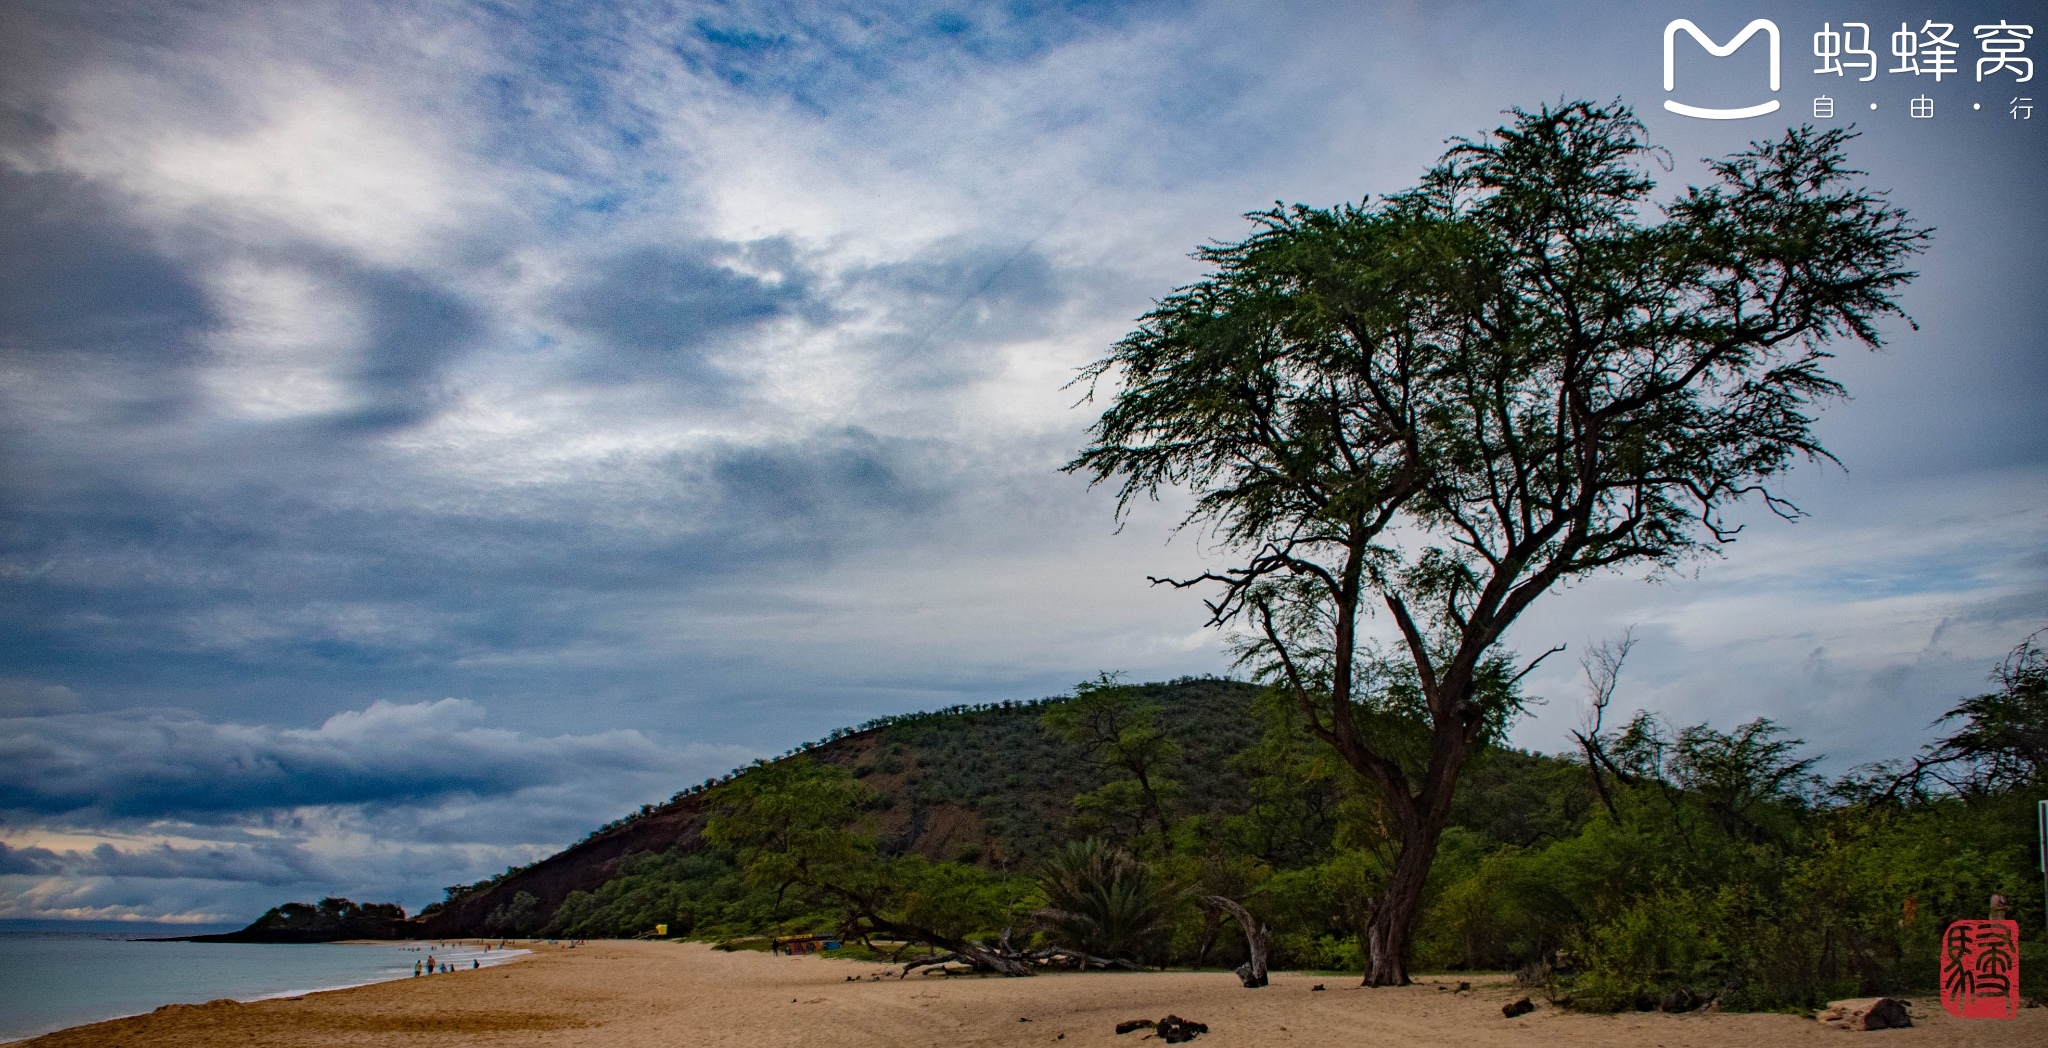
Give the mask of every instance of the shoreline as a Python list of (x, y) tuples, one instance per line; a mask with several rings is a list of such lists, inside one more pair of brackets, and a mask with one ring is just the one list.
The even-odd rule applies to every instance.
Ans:
[[(284, 1000), (298, 1000), (314, 995), (340, 992), (429, 977), (400, 972), (387, 976), (272, 991), (246, 996), (230, 994), (204, 1001), (175, 1001), (144, 1010), (127, 1012), (31, 1033), (0, 1038), (0, 1045), (20, 1045), (42, 1038), (108, 1023), (136, 1020), (169, 1010), (207, 1007), (227, 1003), (245, 1005)], [(342, 940), (328, 943), (291, 944), (267, 943), (201, 943), (205, 945), (326, 946), (369, 946), (393, 949), (426, 942), (453, 943), (461, 940)], [(481, 963), (477, 971), (504, 966), (531, 955), (528, 945), (515, 944), (503, 950), (491, 950), (494, 955), (485, 960), (484, 954), (462, 953), (463, 961), (475, 956)], [(120, 941), (142, 943), (190, 943), (198, 940), (180, 938), (137, 938)]]
[[(1522, 995), (1504, 976), (1427, 977), (1400, 989), (1360, 989), (1352, 976), (1275, 973), (1269, 987), (1246, 991), (1229, 972), (1059, 972), (1018, 979), (930, 976), (893, 977), (894, 968), (872, 962), (717, 951), (698, 943), (596, 940), (576, 948), (533, 943), (521, 963), (252, 1002), (168, 1006), (151, 1013), (69, 1028), (17, 1043), (40, 1048), (76, 1048), (117, 1043), (127, 1048), (223, 1043), (303, 1048), (358, 1048), (431, 1039), (437, 1045), (581, 1045), (638, 1048), (678, 1044), (755, 1048), (772, 1045), (1135, 1046), (1136, 1038), (1113, 1033), (1118, 1022), (1176, 1015), (1209, 1024), (1200, 1046), (1354, 1043), (1362, 1038), (1396, 1048), (1451, 1044), (1524, 1048), (1751, 1048), (1758, 1044), (1838, 1044), (1843, 1032), (1798, 1015), (1725, 1013), (1588, 1015), (1561, 1011), (1541, 1002), (1534, 1014), (1504, 1019), (1500, 1005)], [(1910, 1029), (1884, 1031), (1885, 1043), (1956, 1046), (2048, 1043), (2048, 1009), (2028, 1009), (2009, 1021), (1952, 1019), (1921, 997)]]
[[(387, 979), (375, 979), (310, 989), (288, 990), (246, 998), (222, 998), (245, 1004), (256, 1003), (261, 1001), (293, 999), (319, 993), (329, 993), (392, 982), (429, 977), (424, 974), (414, 976), (401, 974)], [(514, 946), (506, 949), (492, 951), (505, 956), (488, 959), (478, 958), (482, 962), (479, 968), (461, 970), (483, 970), (511, 963), (532, 954), (528, 947)], [(304, 945), (372, 946), (404, 948), (408, 944), (427, 940), (342, 940), (329, 943)], [(264, 944), (269, 945), (303, 945), (299, 944)], [(224, 945), (244, 945), (237, 942)], [(131, 1018), (134, 1016), (121, 1016), (116, 1018)]]

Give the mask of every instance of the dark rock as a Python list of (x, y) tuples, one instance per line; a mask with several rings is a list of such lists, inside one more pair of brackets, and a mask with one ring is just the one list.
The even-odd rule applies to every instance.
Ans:
[(1153, 1029), (1157, 1025), (1153, 1020), (1145, 1019), (1138, 1019), (1119, 1023), (1114, 1030), (1116, 1034), (1121, 1035), (1140, 1029)]
[(1311, 992), (1327, 991), (1324, 984), (1316, 984), (1311, 987)]
[(1197, 1035), (1209, 1032), (1206, 1024), (1181, 1018), (1175, 1015), (1170, 1014), (1157, 1022), (1155, 1029), (1160, 1039), (1170, 1044), (1184, 1043), (1193, 1040)]
[(1908, 1028), (1913, 1025), (1905, 1001), (1891, 998), (1864, 998), (1830, 1002), (1829, 1007), (1817, 1017), (1824, 1023), (1837, 1024), (1846, 1029), (1863, 1031), (1896, 1028)]
[(1535, 1011), (1535, 1005), (1526, 997), (1522, 997), (1503, 1006), (1502, 1010), (1504, 1017), (1512, 1019)]
[(1872, 1010), (1869, 1020), (1872, 1024), (1869, 1028), (1876, 1029), (1874, 1024), (1880, 1017), (1892, 1028), (1910, 1028), (1913, 1024), (1904, 1002), (1896, 999), (1888, 999)]

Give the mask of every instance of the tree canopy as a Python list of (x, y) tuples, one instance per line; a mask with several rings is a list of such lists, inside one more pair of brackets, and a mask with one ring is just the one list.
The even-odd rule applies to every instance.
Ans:
[[(1665, 160), (1626, 106), (1579, 102), (1514, 113), (1512, 123), (1478, 139), (1457, 139), (1416, 188), (1354, 205), (1279, 207), (1249, 216), (1259, 228), (1246, 240), (1199, 249), (1212, 274), (1169, 295), (1080, 380), (1112, 399), (1068, 469), (1117, 486), (1120, 510), (1175, 486), (1196, 497), (1188, 518), (1235, 561), (1176, 586), (1213, 586), (1212, 623), (1237, 631), (1247, 663), (1295, 696), (1308, 728), (1374, 786), (1404, 851), (1377, 902), (1370, 982), (1403, 983), (1409, 928), (1463, 766), (1518, 711), (1517, 670), (1500, 644), (1508, 627), (1551, 586), (1609, 567), (1670, 568), (1735, 536), (1729, 508), (1751, 497), (1786, 517), (1799, 512), (1769, 486), (1801, 459), (1830, 459), (1810, 428), (1818, 406), (1843, 391), (1823, 370), (1837, 340), (1878, 346), (1886, 318), (1905, 318), (1894, 296), (1915, 275), (1903, 265), (1930, 235), (1880, 195), (1861, 187), (1845, 156), (1849, 133), (1798, 128), (1708, 165), (1712, 180), (1653, 208), (1646, 163)], [(1364, 638), (1361, 619), (1385, 610), (1399, 640), (1386, 647)]]

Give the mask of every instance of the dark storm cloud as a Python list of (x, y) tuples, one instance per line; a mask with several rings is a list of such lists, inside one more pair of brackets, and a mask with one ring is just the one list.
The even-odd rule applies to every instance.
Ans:
[(13, 875), (41, 876), (64, 872), (63, 856), (42, 847), (11, 848), (4, 843), (0, 843), (0, 876)]
[[(912, 442), (883, 439), (860, 428), (849, 428), (803, 441), (754, 446), (728, 446), (711, 456), (707, 471), (717, 493), (716, 514), (748, 521), (749, 542), (778, 545), (785, 554), (803, 548), (831, 548), (832, 537), (866, 530), (861, 524), (883, 518), (900, 526), (934, 510), (945, 499), (946, 489), (962, 482), (932, 450)], [(901, 535), (901, 526), (889, 530)]]
[[(101, 378), (89, 391), (62, 390), (45, 407), (66, 414), (90, 413), (101, 426), (145, 425), (190, 411), (190, 369), (200, 352), (199, 339), (219, 321), (188, 270), (158, 249), (147, 232), (123, 221), (115, 200), (104, 190), (68, 174), (19, 172), (0, 164), (0, 364), (20, 375), (38, 374), (58, 389), (87, 374)], [(28, 405), (7, 405), (4, 387), (0, 392), (0, 464), (0, 487), (17, 483), (23, 454), (49, 434), (36, 432)]]
[(111, 217), (119, 212), (105, 193), (72, 176), (54, 173), (24, 173), (0, 167), (0, 348), (8, 352), (35, 351), (169, 352), (178, 359), (190, 354), (185, 336), (214, 322), (199, 287), (183, 269), (149, 246), (146, 234)]
[(325, 864), (294, 845), (268, 840), (249, 845), (176, 848), (168, 844), (125, 850), (105, 842), (83, 851), (57, 851), (37, 846), (11, 849), (0, 843), (0, 875), (130, 878), (146, 880), (206, 880), (250, 883), (273, 886), (306, 882), (331, 873)]
[(344, 426), (374, 429), (419, 422), (429, 415), (440, 397), (439, 380), (441, 369), (472, 344), (484, 326), (474, 309), (457, 296), (416, 274), (347, 265), (336, 259), (320, 269), (323, 275), (357, 300), (372, 323), (361, 366), (353, 377), (365, 404), (340, 421)]
[[(586, 372), (606, 381), (669, 377), (706, 387), (724, 387), (732, 381), (710, 366), (703, 355), (723, 338), (793, 313), (819, 314), (822, 308), (808, 301), (807, 276), (797, 269), (789, 244), (780, 241), (749, 245), (698, 244), (679, 247), (645, 247), (601, 262), (557, 299), (561, 317), (571, 325), (599, 337), (612, 352), (585, 365)], [(734, 268), (734, 264), (770, 267), (764, 276)]]
[(64, 715), (0, 720), (0, 809), (50, 814), (89, 810), (116, 818), (257, 811), (295, 806), (421, 803), (453, 794), (502, 795), (583, 776), (608, 776), (663, 768), (669, 761), (638, 731), (540, 738), (478, 726), (482, 708), (461, 699), (401, 705), (379, 702), (364, 710), (339, 713), (314, 730), (218, 723), (170, 713)]
[[(648, 598), (668, 603), (739, 573), (764, 578), (833, 561), (849, 549), (936, 532), (955, 493), (972, 480), (945, 448), (852, 428), (757, 444), (727, 442), (649, 462), (594, 464), (585, 477), (539, 489), (452, 491), (409, 473), (412, 464), (373, 449), (302, 442), (270, 429), (245, 435), (239, 447), (213, 446), (127, 463), (119, 474), (70, 487), (44, 487), (18, 502), (0, 580), (0, 654), (20, 672), (50, 674), (78, 661), (161, 671), (181, 664), (238, 679), (317, 669), (402, 673), (486, 653), (518, 653), (525, 660), (617, 640)], [(45, 694), (24, 684), (21, 701)]]

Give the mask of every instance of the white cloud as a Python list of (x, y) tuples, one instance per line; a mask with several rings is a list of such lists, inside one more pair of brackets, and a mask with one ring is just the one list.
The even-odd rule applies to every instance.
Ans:
[(214, 359), (202, 379), (226, 414), (260, 420), (340, 413), (356, 404), (350, 378), (359, 365), (367, 326), (357, 310), (325, 289), (317, 277), (298, 268), (258, 266), (241, 259), (224, 265), (212, 277), (213, 293), (230, 324), (212, 340)]

